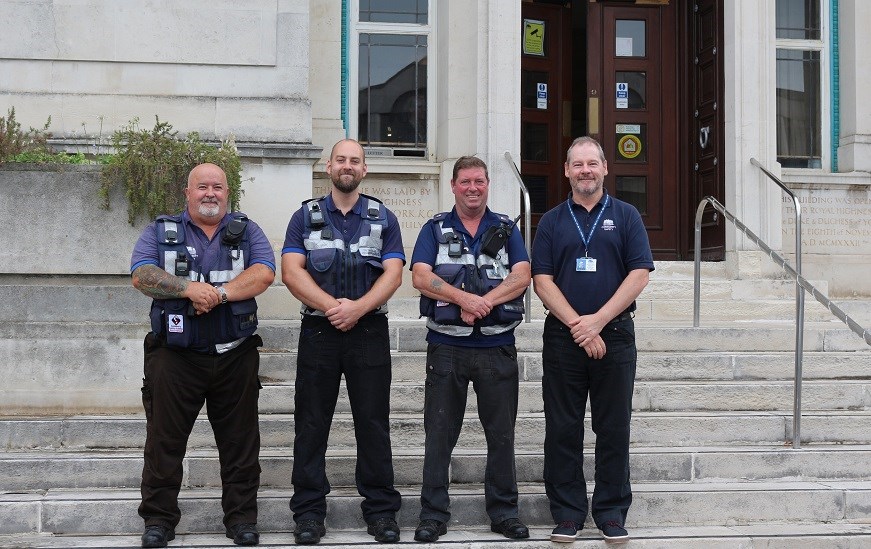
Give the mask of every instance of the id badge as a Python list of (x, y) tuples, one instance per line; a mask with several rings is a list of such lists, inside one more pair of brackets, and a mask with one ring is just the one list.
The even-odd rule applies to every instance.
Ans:
[(576, 271), (581, 272), (596, 272), (596, 259), (587, 257), (576, 258)]

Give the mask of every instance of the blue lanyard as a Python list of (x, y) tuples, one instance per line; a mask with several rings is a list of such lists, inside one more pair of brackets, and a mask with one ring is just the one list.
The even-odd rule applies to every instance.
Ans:
[(578, 232), (585, 247), (585, 256), (588, 256), (589, 245), (592, 239), (594, 232), (600, 221), (605, 209), (609, 205), (610, 195), (606, 194), (604, 203), (591, 228), (589, 235), (585, 235), (571, 207), (572, 202), (571, 197), (566, 202), (569, 212), (577, 228)]

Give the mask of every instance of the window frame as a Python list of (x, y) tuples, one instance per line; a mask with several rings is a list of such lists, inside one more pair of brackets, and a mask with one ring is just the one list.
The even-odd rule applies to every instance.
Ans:
[[(427, 24), (401, 23), (360, 22), (359, 0), (349, 0), (348, 80), (347, 84), (348, 94), (348, 134), (355, 139), (359, 139), (359, 89), (360, 67), (359, 51), (361, 34), (378, 34), (426, 36), (426, 50), (427, 64), (426, 73), (427, 83), (426, 106), (427, 110), (426, 123), (427, 137), (424, 149), (424, 156), (396, 156), (388, 155), (386, 158), (407, 162), (407, 161), (434, 160), (434, 127), (435, 91), (430, 87), (435, 80), (436, 54), (437, 49), (434, 45), (435, 34), (435, 0), (427, 0)], [(407, 149), (411, 147), (394, 146), (364, 146), (370, 156), (375, 157), (374, 151), (392, 148)]]
[[(830, 2), (835, 0), (819, 0), (820, 20), (820, 40), (777, 38), (777, 20), (776, 13), (774, 18), (775, 54), (775, 76), (777, 71), (777, 50), (806, 51), (814, 51), (819, 53), (820, 61), (819, 67), (820, 95), (818, 104), (820, 119), (820, 168), (800, 167), (787, 167), (783, 169), (824, 172), (831, 171), (832, 160), (831, 149), (832, 144), (831, 79), (831, 38), (830, 15)], [(776, 125), (778, 116), (775, 98), (775, 135), (777, 135)], [(781, 156), (780, 151), (776, 150), (778, 161)], [(775, 78), (775, 95), (777, 87), (776, 76)]]

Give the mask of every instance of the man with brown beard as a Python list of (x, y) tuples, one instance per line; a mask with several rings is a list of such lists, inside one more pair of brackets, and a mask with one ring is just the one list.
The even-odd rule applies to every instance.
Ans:
[(358, 188), (367, 172), (364, 150), (358, 142), (346, 138), (333, 147), (325, 169), (333, 184), (327, 196), (306, 201), (290, 220), (282, 253), (282, 280), (294, 296), (303, 303), (295, 386), (295, 432), (292, 482), (295, 489), (290, 504), (296, 526), (294, 533), (296, 544), (317, 544), (325, 533), (326, 496), (330, 489), (325, 470), (325, 452), (342, 375), (345, 379), (357, 436), (356, 484), (363, 501), (361, 506), (368, 533), (381, 543), (399, 542), (400, 532), (395, 517), (401, 505), (400, 494), (395, 490), (389, 429), (389, 394), (391, 382), (391, 362), (386, 303), (400, 285), (405, 257), (397, 218), (379, 200), (360, 193)]

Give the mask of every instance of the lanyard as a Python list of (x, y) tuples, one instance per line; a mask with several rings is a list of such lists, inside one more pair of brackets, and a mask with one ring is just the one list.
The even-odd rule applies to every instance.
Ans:
[(605, 209), (609, 205), (610, 195), (606, 194), (605, 201), (590, 230), (589, 235), (585, 235), (572, 209), (571, 204), (572, 203), (571, 196), (566, 202), (569, 212), (577, 228), (577, 229), (585, 248), (585, 257), (588, 256), (589, 245), (592, 239), (594, 232), (600, 221)]

